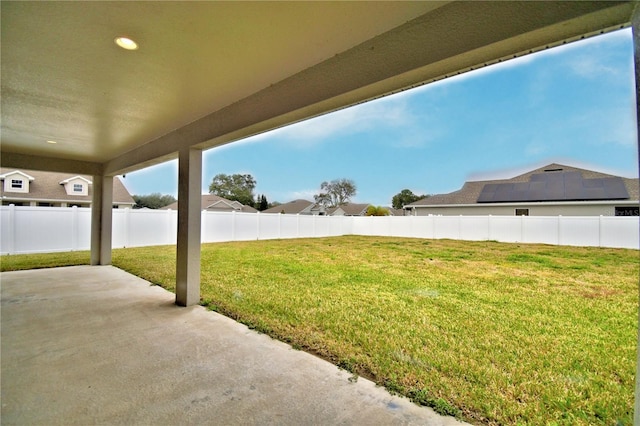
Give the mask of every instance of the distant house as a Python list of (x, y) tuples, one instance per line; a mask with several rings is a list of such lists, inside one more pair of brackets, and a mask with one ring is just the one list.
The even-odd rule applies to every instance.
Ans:
[(639, 216), (639, 178), (626, 178), (584, 169), (554, 163), (508, 179), (466, 182), (460, 190), (449, 193), (430, 196), (405, 206), (405, 211), (412, 215), (493, 215), (570, 216)]
[(262, 213), (275, 213), (290, 214), (330, 216), (364, 216), (370, 204), (360, 204), (350, 203), (338, 206), (339, 207), (327, 207), (307, 200), (299, 199), (264, 210)]
[(275, 206), (265, 210), (261, 213), (271, 213), (294, 214), (298, 214), (309, 215), (314, 214), (312, 210), (314, 209), (315, 203), (307, 200), (302, 199), (298, 199), (293, 201)]
[[(203, 194), (201, 197), (201, 210), (229, 212), (233, 211), (240, 212), (256, 213), (257, 211), (255, 208), (241, 204), (237, 201), (232, 201), (216, 195), (210, 194)], [(162, 208), (162, 210), (177, 210), (178, 202), (175, 202)]]
[[(61, 207), (90, 207), (92, 200), (92, 182), (90, 176), (28, 170), (20, 170), (1, 168), (0, 172), (2, 205)], [(118, 177), (114, 177), (113, 182), (113, 208), (131, 208), (136, 203)]]
[(327, 215), (336, 216), (366, 216), (367, 208), (372, 204), (364, 204), (348, 203), (339, 206), (327, 209)]
[(404, 216), (405, 214), (405, 210), (403, 209), (395, 209), (391, 207), (388, 208), (389, 214), (391, 216)]

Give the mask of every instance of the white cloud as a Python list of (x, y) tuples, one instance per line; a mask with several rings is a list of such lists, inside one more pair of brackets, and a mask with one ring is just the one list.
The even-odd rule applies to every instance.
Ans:
[(326, 140), (336, 135), (347, 135), (361, 133), (381, 126), (397, 128), (411, 123), (412, 114), (404, 101), (390, 100), (380, 99), (314, 118), (276, 130), (270, 136), (290, 141), (295, 141), (304, 145), (312, 144)]
[(374, 100), (330, 113), (296, 123), (254, 136), (239, 142), (242, 143), (249, 143), (267, 140), (273, 141), (277, 140), (291, 143), (292, 148), (307, 148), (337, 136), (353, 135), (379, 129), (390, 129), (396, 132), (414, 128), (417, 124), (417, 118), (408, 104), (407, 100), (400, 93), (386, 97)]
[(525, 150), (524, 151), (526, 156), (538, 156), (543, 153), (547, 152), (549, 147), (543, 142), (537, 141), (531, 141), (525, 146)]
[(285, 197), (287, 200), (304, 199), (311, 201), (315, 200), (314, 199), (314, 195), (318, 193), (318, 189), (305, 189), (301, 190), (297, 190), (291, 191), (285, 193)]

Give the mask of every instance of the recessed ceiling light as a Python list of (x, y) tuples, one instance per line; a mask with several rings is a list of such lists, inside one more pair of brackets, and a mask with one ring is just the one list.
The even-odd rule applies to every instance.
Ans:
[(118, 37), (113, 41), (119, 46), (124, 49), (129, 50), (136, 50), (138, 49), (138, 45), (136, 42), (129, 38), (125, 37)]
[(46, 142), (49, 144), (55, 144), (58, 142), (51, 140), (47, 140)]

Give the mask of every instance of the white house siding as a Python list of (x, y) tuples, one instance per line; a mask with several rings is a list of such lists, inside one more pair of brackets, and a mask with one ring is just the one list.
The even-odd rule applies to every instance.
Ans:
[(539, 204), (535, 205), (527, 204), (519, 204), (499, 205), (495, 204), (487, 205), (478, 204), (466, 205), (416, 207), (411, 214), (417, 216), (440, 215), (447, 216), (470, 215), (474, 215), (515, 216), (515, 209), (529, 209), (529, 216), (556, 216), (560, 215), (565, 216), (615, 216), (615, 206), (637, 206), (638, 202), (623, 201), (618, 203), (612, 202), (601, 203), (595, 204), (591, 203), (587, 204), (569, 203), (563, 204)]

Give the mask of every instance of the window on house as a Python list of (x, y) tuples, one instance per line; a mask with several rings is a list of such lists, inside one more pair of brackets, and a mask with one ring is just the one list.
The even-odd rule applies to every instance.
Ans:
[(11, 188), (14, 189), (22, 189), (23, 187), (23, 181), (19, 179), (12, 179), (11, 182)]
[(622, 207), (615, 207), (615, 216), (640, 216), (640, 207), (638, 206), (626, 206)]
[(74, 184), (73, 187), (73, 191), (76, 192), (83, 192), (83, 185), (81, 184)]
[(529, 209), (515, 209), (515, 215), (518, 216), (529, 216)]
[(38, 206), (43, 207), (52, 207), (52, 203), (46, 202), (38, 202)]

